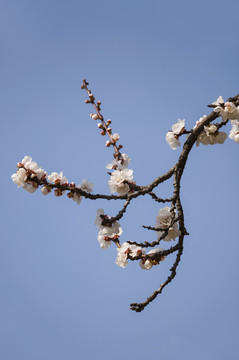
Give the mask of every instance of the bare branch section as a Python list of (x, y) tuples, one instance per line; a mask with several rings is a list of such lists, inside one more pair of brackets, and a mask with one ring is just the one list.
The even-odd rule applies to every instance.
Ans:
[[(118, 133), (112, 133), (111, 119), (105, 120), (101, 110), (101, 101), (96, 101), (87, 81), (83, 79), (82, 89), (86, 91), (88, 99), (84, 101), (93, 107), (95, 113), (90, 113), (90, 117), (94, 120), (98, 120), (97, 126), (102, 136), (107, 136), (106, 147), (114, 150), (112, 162), (106, 166), (110, 178), (108, 183), (111, 194), (92, 194), (93, 184), (84, 178), (78, 187), (74, 182), (69, 182), (62, 172), (59, 174), (54, 172), (49, 175), (33, 161), (30, 156), (25, 156), (22, 161), (17, 164), (17, 172), (11, 176), (14, 183), (31, 193), (35, 192), (39, 187), (45, 196), (53, 191), (56, 196), (66, 195), (80, 205), (82, 198), (93, 200), (103, 199), (108, 200), (125, 200), (123, 204), (114, 217), (105, 214), (103, 209), (98, 208), (95, 223), (99, 230), (97, 238), (101, 247), (106, 249), (112, 243), (116, 245), (117, 253), (116, 264), (123, 268), (127, 266), (128, 261), (138, 261), (140, 266), (144, 270), (150, 270), (153, 266), (157, 266), (167, 257), (175, 253), (176, 257), (167, 279), (144, 302), (131, 304), (130, 308), (136, 312), (140, 312), (155, 299), (174, 278), (183, 252), (185, 234), (189, 235), (185, 227), (184, 214), (180, 196), (181, 180), (192, 146), (201, 144), (206, 145), (223, 144), (227, 136), (225, 132), (218, 131), (231, 122), (232, 127), (230, 131), (229, 138), (239, 144), (239, 94), (224, 101), (221, 96), (213, 103), (208, 106), (214, 109), (209, 115), (204, 115), (197, 121), (191, 130), (186, 130), (185, 120), (179, 120), (166, 135), (166, 140), (170, 146), (174, 150), (179, 146), (182, 136), (186, 136), (182, 151), (175, 165), (164, 174), (159, 176), (147, 185), (138, 185), (133, 178), (133, 170), (129, 169), (130, 159), (128, 155), (121, 152), (123, 146), (118, 143), (120, 137)], [(149, 196), (152, 200), (160, 204), (168, 203), (168, 205), (159, 209), (155, 225), (143, 225), (144, 229), (152, 231), (157, 235), (155, 240), (142, 242), (132, 241), (120, 242), (123, 231), (119, 222), (127, 212), (128, 208), (134, 199), (145, 195)], [(171, 178), (173, 179), (172, 194), (169, 198), (158, 197), (155, 192), (158, 186)], [(175, 240), (175, 245), (165, 249), (157, 246), (163, 242), (168, 243)], [(215, 120), (220, 117), (221, 121), (216, 124)]]

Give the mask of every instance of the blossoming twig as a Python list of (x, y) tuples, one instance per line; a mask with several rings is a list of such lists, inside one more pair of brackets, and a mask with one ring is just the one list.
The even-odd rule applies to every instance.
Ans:
[[(82, 198), (93, 200), (101, 199), (110, 200), (125, 200), (124, 204), (115, 216), (110, 216), (98, 208), (95, 223), (99, 230), (97, 239), (102, 249), (108, 248), (112, 243), (116, 245), (117, 251), (116, 264), (124, 269), (129, 261), (139, 261), (140, 268), (147, 270), (160, 264), (167, 256), (176, 253), (176, 257), (168, 277), (153, 294), (141, 303), (131, 303), (131, 309), (137, 312), (141, 311), (160, 294), (165, 287), (174, 279), (183, 252), (184, 238), (188, 233), (185, 226), (183, 208), (180, 195), (181, 180), (189, 154), (194, 144), (212, 145), (224, 143), (227, 133), (218, 131), (230, 121), (232, 126), (228, 137), (239, 144), (239, 94), (225, 101), (220, 97), (213, 103), (208, 106), (214, 109), (209, 115), (202, 116), (191, 130), (186, 130), (185, 120), (179, 120), (166, 135), (166, 140), (174, 151), (180, 144), (179, 137), (187, 135), (182, 151), (175, 165), (164, 174), (158, 177), (147, 185), (139, 186), (133, 179), (133, 170), (129, 169), (130, 159), (128, 155), (120, 152), (122, 145), (117, 145), (120, 136), (116, 133), (112, 135), (111, 120), (105, 121), (101, 112), (101, 102), (95, 103), (95, 98), (88, 86), (88, 82), (83, 80), (82, 89), (86, 90), (89, 98), (84, 102), (92, 104), (95, 112), (90, 114), (91, 118), (99, 121), (98, 126), (101, 130), (102, 135), (108, 135), (109, 139), (106, 143), (107, 147), (114, 146), (114, 160), (106, 166), (110, 179), (108, 183), (111, 194), (92, 194), (93, 184), (84, 178), (77, 187), (74, 182), (69, 182), (62, 172), (58, 173), (54, 172), (49, 175), (29, 156), (25, 156), (22, 161), (17, 164), (17, 172), (11, 176), (14, 183), (31, 193), (35, 192), (40, 186), (43, 195), (47, 195), (53, 190), (56, 197), (66, 195), (80, 205)], [(157, 240), (140, 242), (132, 241), (120, 242), (123, 230), (118, 221), (124, 216), (132, 200), (145, 195), (149, 196), (158, 203), (171, 203), (170, 208), (169, 206), (159, 209), (155, 226), (142, 226), (146, 229), (156, 231)], [(168, 198), (160, 198), (153, 191), (158, 186), (173, 177), (172, 197)], [(176, 244), (166, 249), (157, 247), (161, 241), (168, 242), (177, 240)], [(218, 123), (214, 122), (219, 116), (222, 120)], [(153, 248), (147, 252), (146, 248)]]

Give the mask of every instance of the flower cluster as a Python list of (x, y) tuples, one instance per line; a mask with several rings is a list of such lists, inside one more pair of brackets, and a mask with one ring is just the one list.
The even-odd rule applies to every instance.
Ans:
[[(110, 178), (108, 182), (111, 194), (116, 193), (120, 195), (90, 194), (94, 185), (84, 178), (77, 187), (74, 182), (69, 182), (62, 172), (53, 172), (49, 175), (33, 161), (30, 156), (25, 156), (22, 161), (17, 164), (17, 172), (12, 175), (12, 180), (18, 187), (22, 187), (32, 193), (40, 186), (43, 195), (48, 195), (53, 189), (56, 196), (60, 196), (67, 192), (67, 196), (79, 205), (83, 197), (91, 199), (121, 200), (126, 199), (124, 205), (115, 217), (108, 216), (103, 209), (98, 209), (96, 214), (95, 223), (98, 228), (98, 234), (97, 238), (101, 248), (107, 249), (113, 242), (117, 248), (116, 264), (124, 269), (128, 265), (128, 260), (139, 261), (140, 267), (144, 270), (148, 270), (157, 265), (171, 254), (176, 254), (176, 258), (170, 270), (170, 275), (150, 297), (142, 303), (131, 303), (131, 309), (140, 312), (153, 300), (174, 277), (182, 254), (184, 237), (187, 233), (184, 223), (183, 208), (181, 204), (180, 193), (181, 179), (187, 158), (193, 145), (201, 143), (205, 145), (223, 144), (228, 134), (219, 131), (230, 119), (232, 126), (229, 137), (239, 144), (239, 106), (237, 106), (239, 99), (239, 94), (225, 103), (221, 96), (215, 102), (209, 106), (215, 109), (209, 116), (204, 115), (198, 120), (192, 130), (188, 131), (185, 128), (185, 120), (178, 120), (166, 134), (166, 140), (174, 151), (180, 145), (179, 136), (189, 134), (183, 150), (176, 164), (166, 173), (158, 177), (147, 186), (138, 186), (133, 180), (133, 170), (129, 169), (130, 159), (126, 153), (121, 154), (122, 145), (117, 145), (121, 135), (112, 131), (110, 119), (106, 121), (101, 113), (101, 101), (95, 102), (95, 98), (88, 87), (89, 83), (83, 80), (82, 89), (86, 90), (88, 98), (85, 102), (91, 104), (94, 109), (90, 116), (93, 120), (98, 120), (98, 127), (102, 136), (108, 136), (105, 146), (114, 149), (114, 160), (106, 166)], [(147, 194), (158, 203), (171, 203), (171, 207), (167, 206), (160, 209), (156, 218), (156, 227), (142, 226), (156, 232), (157, 240), (150, 242), (138, 243), (134, 241), (121, 243), (120, 238), (123, 231), (118, 220), (123, 217), (129, 204), (134, 199)], [(173, 191), (172, 198), (159, 198), (154, 191), (158, 185), (173, 178)], [(155, 248), (162, 240), (169, 242), (177, 239), (177, 243), (165, 250), (160, 247)], [(210, 123), (220, 116), (223, 118), (220, 123)], [(146, 248), (152, 249), (146, 253)]]
[(129, 169), (124, 169), (122, 170), (115, 170), (111, 175), (110, 179), (108, 183), (110, 190), (111, 194), (112, 193), (118, 192), (119, 195), (126, 195), (130, 190), (130, 186), (129, 184), (133, 178), (133, 170)]
[(121, 267), (124, 268), (128, 265), (128, 259), (129, 257), (134, 258), (134, 257), (142, 255), (144, 252), (145, 254), (145, 250), (139, 246), (132, 244), (127, 243), (129, 242), (124, 242), (117, 250), (116, 264)]
[(76, 190), (79, 189), (83, 190), (83, 191), (88, 193), (92, 192), (93, 188), (93, 183), (89, 182), (87, 179), (83, 179), (80, 185), (76, 186), (75, 187), (75, 183), (70, 183), (71, 192), (70, 192), (66, 195), (73, 200), (79, 205), (81, 203), (82, 197)]
[(119, 160), (118, 158), (113, 160), (113, 161), (106, 166), (107, 169), (114, 170), (122, 170), (126, 169), (131, 161), (131, 160), (127, 154), (123, 153), (122, 155), (121, 153)]
[(166, 135), (166, 140), (172, 149), (175, 150), (179, 145), (180, 147), (180, 141), (178, 140), (179, 136), (180, 135), (184, 133), (185, 129), (185, 119), (182, 120), (178, 119), (178, 122), (174, 124), (173, 123), (172, 130), (168, 131)]
[[(239, 143), (239, 107), (230, 101), (224, 102), (222, 96), (219, 96), (217, 100), (209, 106), (214, 107), (214, 111), (219, 114), (222, 118), (222, 122), (226, 124), (228, 120), (231, 120), (232, 126), (229, 137), (234, 141)], [(198, 136), (196, 144), (198, 146), (201, 142), (201, 144), (206, 145), (223, 144), (226, 138), (227, 138), (227, 134), (218, 130), (221, 126), (214, 124), (209, 124), (206, 126), (204, 126), (204, 130)], [(166, 140), (172, 149), (174, 150), (180, 145), (179, 136), (186, 133), (190, 133), (197, 128), (197, 126), (208, 116), (204, 115), (197, 122), (192, 131), (186, 131), (185, 126), (185, 120), (181, 120), (179, 119), (177, 123), (172, 126), (172, 130), (167, 132), (166, 136)]]
[(147, 270), (151, 269), (153, 266), (154, 265), (158, 265), (159, 263), (159, 261), (163, 261), (166, 257), (167, 256), (162, 256), (157, 260), (153, 259), (152, 256), (163, 251), (164, 251), (164, 249), (160, 247), (157, 248), (152, 250), (147, 253), (147, 257), (144, 258), (140, 260), (139, 264), (142, 269)]
[(113, 241), (117, 244), (119, 243), (118, 240), (121, 235), (123, 231), (121, 227), (120, 226), (119, 222), (115, 221), (111, 221), (112, 218), (107, 216), (108, 215), (104, 214), (104, 210), (102, 209), (97, 209), (97, 214), (95, 219), (95, 223), (96, 225), (99, 229), (98, 237), (97, 238), (100, 244), (100, 247), (104, 249), (109, 247), (111, 243), (111, 241)]
[(215, 106), (214, 111), (219, 113), (222, 118), (223, 122), (225, 122), (228, 120), (239, 120), (239, 107), (237, 107), (231, 102), (224, 102), (222, 96), (218, 96), (220, 97), (213, 103), (211, 104)]
[(223, 144), (226, 138), (227, 138), (227, 134), (224, 132), (222, 132), (218, 131), (218, 127), (214, 124), (210, 124), (206, 126), (204, 126), (204, 131), (201, 132), (197, 139), (196, 145), (199, 146), (200, 142), (201, 143), (204, 145), (210, 145), (219, 144)]
[(29, 156), (25, 156), (22, 160), (22, 161), (17, 164), (18, 169), (16, 173), (11, 176), (12, 180), (18, 187), (22, 187), (26, 190), (31, 193), (35, 192), (38, 187), (38, 181), (36, 180), (42, 180), (46, 178), (47, 174), (42, 168), (40, 168), (36, 162), (31, 160), (33, 159)]
[(120, 154), (120, 158), (118, 159), (114, 159), (111, 163), (106, 166), (107, 169), (114, 169), (114, 170), (111, 174), (110, 179), (108, 183), (110, 190), (111, 194), (112, 193), (118, 192), (119, 195), (125, 195), (130, 192), (130, 184), (132, 184), (133, 176), (133, 170), (127, 168), (130, 162), (130, 159), (127, 154)]
[[(157, 236), (158, 240), (162, 238), (164, 241), (168, 241), (175, 240), (181, 233), (179, 229), (178, 230), (178, 226), (177, 222), (174, 222), (175, 216), (175, 212), (169, 207), (164, 207), (159, 210), (158, 215), (156, 218), (156, 223), (155, 227), (160, 230), (157, 231)], [(166, 237), (165, 235), (166, 232)]]
[(55, 196), (60, 196), (64, 194), (69, 189), (67, 196), (75, 201), (80, 204), (81, 200), (81, 196), (77, 190), (81, 190), (88, 193), (92, 192), (93, 184), (84, 178), (80, 185), (76, 187), (75, 183), (69, 183), (67, 178), (63, 174), (63, 172), (58, 173), (53, 171), (48, 177), (46, 171), (39, 167), (37, 163), (29, 156), (25, 156), (22, 161), (17, 164), (18, 169), (16, 173), (11, 176), (12, 180), (18, 187), (22, 187), (29, 192), (32, 193), (40, 186), (42, 186), (41, 191), (43, 195), (47, 195), (51, 192), (52, 188), (55, 188), (54, 191)]

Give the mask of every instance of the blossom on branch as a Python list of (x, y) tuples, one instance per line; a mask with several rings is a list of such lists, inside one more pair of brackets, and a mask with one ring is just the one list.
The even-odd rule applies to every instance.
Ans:
[(224, 132), (222, 132), (218, 131), (218, 127), (214, 124), (210, 124), (206, 126), (204, 126), (204, 131), (201, 132), (197, 139), (196, 145), (199, 146), (200, 142), (201, 143), (204, 145), (210, 145), (219, 144), (223, 144), (226, 138), (227, 138), (227, 134)]
[(174, 124), (173, 123), (172, 130), (168, 131), (166, 135), (166, 140), (172, 149), (174, 150), (179, 146), (181, 145), (179, 140), (178, 139), (179, 135), (184, 133), (185, 129), (185, 119), (182, 120), (178, 119), (178, 122)]
[(117, 242), (123, 231), (118, 221), (111, 221), (112, 217), (108, 217), (108, 215), (104, 214), (104, 210), (102, 209), (98, 209), (95, 221), (96, 226), (99, 228), (99, 231), (97, 239), (99, 241), (101, 248), (106, 248), (111, 245), (111, 240)]
[(18, 169), (16, 173), (11, 176), (12, 180), (18, 187), (22, 187), (27, 191), (31, 193), (35, 192), (38, 187), (38, 180), (41, 180), (46, 178), (47, 174), (42, 168), (40, 168), (36, 162), (31, 160), (33, 159), (29, 156), (25, 156), (22, 160), (22, 161), (17, 164)]
[(214, 111), (219, 113), (222, 118), (222, 119), (225, 123), (227, 120), (232, 120), (239, 119), (239, 107), (237, 107), (231, 102), (224, 102), (223, 98), (220, 95), (219, 98), (211, 105), (216, 105)]
[(81, 183), (78, 187), (82, 190), (86, 192), (91, 193), (93, 189), (94, 184), (90, 182), (86, 179), (83, 179)]
[(126, 169), (131, 161), (130, 157), (127, 154), (123, 153), (125, 154), (121, 154), (120, 159), (115, 159), (110, 163), (106, 166), (107, 169), (122, 170)]
[[(152, 259), (148, 258), (144, 258), (140, 260), (139, 264), (142, 269), (147, 270), (151, 269), (153, 266), (154, 265), (158, 265), (160, 261), (163, 261), (166, 257), (167, 256), (162, 256), (159, 261)], [(153, 255), (162, 252), (164, 249), (160, 247), (153, 249), (146, 254), (147, 255)]]
[[(18, 187), (22, 187), (29, 192), (33, 192), (40, 186), (43, 195), (48, 195), (53, 189), (56, 196), (61, 196), (67, 191), (67, 196), (80, 205), (82, 198), (93, 200), (101, 199), (125, 201), (115, 217), (108, 216), (103, 209), (98, 209), (95, 220), (98, 231), (97, 239), (101, 248), (106, 249), (113, 243), (117, 246), (116, 264), (124, 269), (127, 265), (129, 260), (138, 261), (141, 268), (147, 271), (158, 264), (167, 257), (162, 253), (169, 255), (176, 254), (175, 259), (168, 276), (158, 289), (142, 303), (131, 303), (131, 309), (137, 312), (141, 311), (162, 292), (163, 288), (173, 280), (183, 252), (184, 236), (188, 234), (185, 227), (183, 209), (180, 190), (182, 177), (189, 153), (194, 145), (201, 143), (205, 145), (223, 144), (227, 136), (225, 132), (218, 131), (231, 120), (232, 127), (229, 137), (239, 144), (239, 94), (225, 102), (221, 96), (210, 107), (214, 108), (211, 114), (202, 116), (196, 123), (192, 130), (188, 131), (185, 128), (185, 120), (178, 119), (177, 123), (173, 124), (172, 129), (166, 135), (166, 140), (174, 151), (180, 144), (179, 137), (184, 134), (189, 134), (182, 151), (175, 165), (164, 174), (159, 176), (146, 186), (140, 186), (133, 181), (133, 170), (128, 169), (130, 159), (128, 155), (121, 153), (122, 145), (117, 143), (120, 138), (119, 134), (112, 131), (110, 118), (106, 122), (101, 112), (101, 101), (95, 102), (95, 98), (88, 86), (88, 82), (83, 80), (82, 89), (86, 90), (88, 98), (85, 102), (91, 105), (94, 109), (90, 116), (93, 120), (100, 120), (97, 125), (100, 130), (101, 135), (107, 137), (106, 146), (114, 151), (114, 159), (106, 168), (111, 170), (108, 185), (112, 194), (116, 193), (120, 195), (96, 194), (91, 194), (94, 185), (84, 178), (80, 185), (76, 186), (74, 182), (69, 183), (63, 173), (52, 172), (47, 178), (47, 173), (34, 162), (30, 156), (25, 156), (21, 162), (17, 164), (17, 172), (12, 175), (12, 180)], [(158, 203), (168, 203), (172, 205), (160, 209), (156, 218), (156, 227), (142, 226), (157, 233), (157, 241), (138, 243), (136, 241), (120, 243), (120, 237), (123, 231), (118, 221), (124, 216), (128, 207), (134, 199), (141, 197), (148, 195)], [(161, 184), (168, 179), (173, 179), (172, 195), (168, 198), (159, 198), (154, 191)], [(165, 250), (159, 247), (155, 248), (161, 240), (168, 241), (175, 240), (178, 236), (176, 244)], [(223, 120), (219, 123), (213, 123), (220, 115)], [(146, 248), (152, 249), (146, 253)]]
[(172, 223), (175, 217), (175, 213), (172, 213), (171, 208), (169, 207), (164, 207), (159, 210), (158, 215), (156, 218), (156, 223), (155, 227), (158, 228), (163, 229), (158, 231), (157, 232), (157, 238), (160, 239), (163, 235), (165, 231), (167, 231), (167, 235), (163, 238), (164, 241), (168, 241), (175, 240), (177, 236), (178, 236), (182, 233), (181, 232), (178, 228), (178, 226), (177, 222)]
[(231, 120), (232, 126), (232, 128), (229, 135), (229, 138), (233, 140), (237, 143), (239, 143), (239, 121), (235, 120)]
[(141, 247), (136, 245), (132, 245), (127, 242), (126, 242), (122, 244), (120, 248), (117, 248), (117, 254), (116, 261), (115, 261), (117, 265), (123, 268), (125, 268), (128, 264), (128, 260), (129, 256), (133, 258), (142, 254), (145, 253), (145, 249), (141, 248)]
[(108, 183), (110, 190), (111, 194), (112, 193), (118, 192), (120, 196), (121, 195), (125, 195), (130, 191), (130, 187), (128, 183), (126, 182), (131, 182), (131, 181), (133, 178), (133, 170), (128, 169), (124, 169), (122, 170), (115, 170), (111, 175), (110, 179)]
[(57, 172), (53, 172), (48, 176), (48, 180), (53, 183), (62, 185), (64, 184), (68, 184), (68, 181), (66, 177), (64, 176), (62, 170), (59, 175)]

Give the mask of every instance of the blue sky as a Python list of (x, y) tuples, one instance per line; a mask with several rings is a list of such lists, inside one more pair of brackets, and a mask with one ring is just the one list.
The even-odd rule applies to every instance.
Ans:
[[(86, 96), (80, 88), (82, 79), (87, 78), (97, 99), (102, 101), (102, 112), (106, 118), (111, 118), (113, 131), (118, 132), (125, 151), (131, 158), (134, 177), (138, 184), (146, 184), (170, 168), (177, 160), (181, 150), (172, 151), (165, 141), (165, 134), (178, 119), (186, 118), (186, 125), (190, 130), (201, 115), (209, 113), (207, 106), (221, 94), (225, 99), (238, 93), (239, 45), (237, 39), (239, 6), (237, 1), (150, 1), (45, 1), (7, 0), (0, 3), (1, 59), (1, 149), (3, 160), (1, 203), (0, 300), (1, 322), (0, 353), (3, 360), (92, 359), (96, 357), (108, 359), (136, 358), (140, 360), (150, 356), (167, 360), (179, 358), (185, 360), (238, 358), (238, 303), (239, 299), (238, 238), (238, 144), (228, 139), (224, 144), (207, 147), (200, 146), (192, 150), (182, 180), (182, 196), (187, 230), (191, 235), (185, 239), (184, 253), (175, 279), (154, 302), (139, 315), (129, 310), (130, 302), (142, 301), (154, 291), (166, 277), (173, 259), (166, 259), (162, 265), (143, 272), (136, 263), (132, 263), (124, 270), (115, 265), (116, 250), (112, 245), (107, 251), (99, 248), (94, 220), (97, 208), (103, 207), (109, 214), (116, 214), (121, 205), (113, 202), (83, 200), (79, 207), (66, 197), (57, 198), (52, 194), (44, 198), (40, 192), (30, 194), (16, 187), (9, 178), (24, 155), (29, 155), (49, 173), (63, 170), (68, 179), (79, 184), (84, 177), (93, 182), (95, 192), (108, 193), (108, 176), (105, 167), (112, 159), (112, 152), (104, 146), (105, 139), (100, 136), (96, 124), (89, 116), (92, 109), (84, 103)], [(154, 225), (159, 207), (147, 199), (137, 199), (121, 222), (123, 229), (122, 241), (133, 240), (154, 240), (155, 235), (141, 228), (142, 224)], [(171, 194), (170, 184), (159, 189), (160, 196)]]

